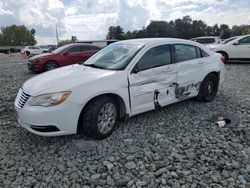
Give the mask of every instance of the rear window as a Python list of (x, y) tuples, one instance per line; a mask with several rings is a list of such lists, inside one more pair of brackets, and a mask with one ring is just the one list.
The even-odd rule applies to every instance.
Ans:
[(67, 50), (69, 53), (75, 53), (80, 52), (80, 47), (79, 46), (75, 46)]
[(177, 63), (180, 62), (186, 61), (194, 59), (197, 59), (198, 58), (196, 50), (196, 47), (191, 45), (181, 44), (176, 44), (175, 46), (174, 44), (175, 52), (175, 60)]
[(95, 46), (89, 46), (85, 45), (87, 46), (80, 46), (81, 51), (86, 51), (99, 50), (99, 48)]
[(200, 48), (201, 53), (201, 57), (208, 57), (210, 55), (208, 53), (201, 49)]

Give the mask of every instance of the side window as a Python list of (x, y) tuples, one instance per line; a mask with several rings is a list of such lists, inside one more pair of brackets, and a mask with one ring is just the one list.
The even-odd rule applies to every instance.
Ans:
[(201, 54), (201, 56), (204, 57), (208, 57), (210, 55), (208, 53), (201, 49), (200, 48)]
[(80, 50), (83, 51), (89, 51), (98, 50), (100, 49), (94, 46), (80, 46)]
[(73, 46), (75, 47), (72, 47), (66, 51), (69, 53), (76, 53), (80, 52), (80, 47), (78, 46)]
[(140, 71), (145, 70), (157, 67), (166, 65), (171, 64), (171, 58), (170, 49), (169, 45), (162, 45), (160, 46), (154, 47), (147, 51), (138, 62), (137, 64), (139, 72)]
[(250, 37), (246, 37), (244, 38), (240, 40), (239, 39), (239, 44), (242, 45), (250, 45)]
[(176, 44), (175, 46), (174, 44), (175, 52), (175, 60), (178, 64), (178, 62), (186, 61), (194, 59), (197, 59), (198, 58), (196, 50), (196, 47), (191, 45), (180, 44)]
[(208, 53), (198, 47), (196, 47), (196, 51), (198, 59), (199, 58), (207, 57), (210, 55)]

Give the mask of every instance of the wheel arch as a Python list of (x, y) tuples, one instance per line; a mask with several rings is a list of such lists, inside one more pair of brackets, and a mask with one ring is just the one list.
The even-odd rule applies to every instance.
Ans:
[(93, 101), (101, 97), (106, 96), (113, 98), (117, 102), (119, 110), (119, 119), (122, 119), (126, 117), (127, 112), (126, 105), (123, 98), (117, 94), (113, 93), (104, 93), (93, 97), (86, 102), (81, 111), (78, 118), (77, 131), (77, 133), (79, 133), (81, 129), (81, 121), (82, 117), (87, 105), (89, 104)]
[(218, 50), (217, 52), (216, 50), (216, 53), (220, 53), (220, 54), (224, 53), (227, 57), (226, 61), (227, 59), (228, 61), (229, 55), (226, 51), (222, 50)]
[(207, 74), (205, 76), (202, 81), (208, 76), (208, 75), (213, 74), (218, 78), (218, 82), (220, 78), (220, 71), (212, 71)]

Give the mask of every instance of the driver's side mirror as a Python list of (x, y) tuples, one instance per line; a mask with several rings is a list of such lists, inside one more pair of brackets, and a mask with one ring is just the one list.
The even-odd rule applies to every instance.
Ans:
[(239, 45), (239, 41), (236, 41), (232, 44), (235, 45)]
[(140, 71), (139, 70), (138, 64), (136, 64), (133, 69), (131, 73), (136, 74)]

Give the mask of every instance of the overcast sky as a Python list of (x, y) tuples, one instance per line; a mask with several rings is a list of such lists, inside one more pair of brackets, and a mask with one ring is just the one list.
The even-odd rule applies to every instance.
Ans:
[(34, 28), (36, 31), (36, 38), (39, 44), (47, 44), (56, 43), (55, 32), (55, 25), (57, 25), (59, 37), (61, 39), (71, 38), (72, 35), (77, 37), (78, 40), (97, 39), (104, 39), (106, 35), (109, 26), (114, 25), (120, 25), (125, 31), (129, 30), (140, 29), (152, 20), (164, 20), (168, 21), (180, 18), (186, 15), (190, 15), (192, 19), (202, 19), (209, 25), (225, 23), (231, 26), (245, 24), (250, 24), (250, 0), (29, 0), (0, 0), (0, 26), (7, 26), (13, 24), (25, 24), (29, 29)]

